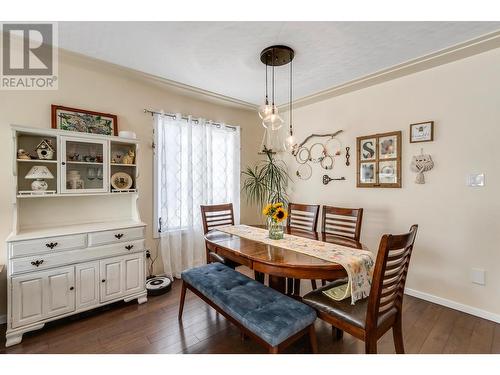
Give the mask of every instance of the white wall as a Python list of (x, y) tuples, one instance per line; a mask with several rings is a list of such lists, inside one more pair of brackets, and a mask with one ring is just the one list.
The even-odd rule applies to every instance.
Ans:
[[(171, 90), (151, 81), (144, 80), (137, 75), (116, 68), (108, 64), (64, 54), (59, 61), (59, 89), (55, 91), (0, 91), (0, 137), (3, 147), (2, 157), (3, 161), (0, 171), (0, 258), (0, 264), (5, 264), (6, 256), (5, 240), (12, 228), (12, 208), (11, 199), (14, 182), (11, 159), (14, 152), (11, 148), (11, 139), (10, 124), (16, 124), (42, 128), (50, 128), (50, 105), (56, 104), (118, 114), (119, 129), (135, 131), (140, 140), (141, 154), (139, 159), (141, 176), (137, 183), (140, 192), (139, 207), (142, 220), (148, 224), (146, 235), (148, 248), (155, 248), (152, 236), (153, 205), (152, 162), (152, 116), (143, 113), (143, 108), (163, 109), (167, 111), (184, 113), (241, 126), (242, 148), (241, 164), (242, 168), (256, 159), (261, 135), (258, 123), (258, 117), (254, 111), (211, 102), (190, 97)], [(0, 317), (6, 312), (6, 274), (5, 269), (0, 276)], [(241, 213), (241, 222), (255, 222), (255, 209), (249, 209), (242, 198)], [(50, 201), (56, 204), (62, 202), (56, 198)]]
[[(498, 194), (500, 171), (499, 155), (500, 131), (500, 48), (491, 51), (327, 100), (295, 109), (295, 132), (299, 142), (312, 133), (330, 132), (341, 129), (345, 132), (339, 136), (345, 146), (351, 146), (351, 166), (346, 168), (344, 154), (339, 158), (330, 176), (348, 178), (345, 182), (331, 182), (325, 187), (320, 179), (324, 173), (318, 165), (313, 165), (313, 177), (307, 181), (295, 179), (291, 194), (292, 200), (301, 203), (317, 203), (351, 207), (363, 207), (365, 211), (361, 240), (375, 251), (378, 247), (378, 241), (383, 233), (406, 231), (414, 222), (420, 225), (409, 273), (408, 288), (466, 305), (500, 316), (500, 200)], [(402, 176), (403, 187), (399, 189), (378, 189), (356, 188), (356, 137), (397, 130), (403, 131)], [(426, 175), (426, 185), (414, 184), (415, 175), (410, 169), (411, 156), (419, 153), (421, 147), (434, 158), (435, 168)], [(409, 123), (435, 120), (435, 141), (429, 143), (409, 144)], [(470, 188), (465, 185), (467, 173), (484, 172), (486, 176), (486, 186), (482, 188)], [(481, 286), (470, 283), (471, 268), (486, 269), (486, 286)], [(289, 162), (290, 172), (295, 176), (296, 162)]]

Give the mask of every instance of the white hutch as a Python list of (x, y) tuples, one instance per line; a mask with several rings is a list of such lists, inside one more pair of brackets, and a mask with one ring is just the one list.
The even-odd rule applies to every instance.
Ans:
[[(136, 182), (139, 176), (137, 162), (139, 148), (137, 140), (111, 136), (105, 136), (50, 129), (38, 129), (12, 125), (13, 143), (13, 173), (15, 181), (15, 190), (12, 197), (14, 213), (13, 231), (7, 240), (7, 263), (8, 307), (6, 339), (6, 347), (22, 342), (23, 333), (41, 328), (47, 322), (121, 300), (130, 301), (136, 298), (139, 304), (147, 301), (145, 286), (145, 224), (141, 222), (137, 206), (138, 193)], [(49, 188), (40, 192), (31, 191), (31, 180), (24, 178), (33, 166), (46, 166), (54, 178), (46, 180)], [(52, 159), (33, 159), (37, 156), (33, 151), (45, 139), (54, 149)], [(131, 159), (122, 158), (130, 151), (136, 156)], [(26, 150), (25, 156), (18, 157), (18, 149)], [(32, 158), (27, 157), (26, 153), (32, 153)]]

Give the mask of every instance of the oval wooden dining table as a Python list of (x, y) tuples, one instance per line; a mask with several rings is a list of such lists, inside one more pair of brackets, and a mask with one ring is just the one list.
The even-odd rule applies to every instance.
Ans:
[[(294, 283), (290, 280), (311, 279), (334, 279), (347, 277), (347, 273), (341, 265), (308, 255), (284, 248), (267, 244), (214, 229), (205, 235), (206, 245), (209, 251), (248, 267), (258, 273), (269, 275), (269, 286), (283, 293), (298, 297), (300, 287), (297, 282)], [(359, 249), (366, 249), (364, 245), (357, 241), (343, 237), (319, 232), (312, 232), (291, 228), (286, 228), (284, 233)], [(266, 228), (258, 225), (256, 227)]]

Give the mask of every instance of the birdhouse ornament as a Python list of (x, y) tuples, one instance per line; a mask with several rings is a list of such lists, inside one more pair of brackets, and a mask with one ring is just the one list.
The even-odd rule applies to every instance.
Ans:
[(45, 139), (43, 139), (38, 145), (35, 150), (37, 154), (39, 159), (46, 160), (52, 160), (54, 155), (55, 150), (51, 143), (51, 140)]
[(430, 171), (434, 167), (434, 163), (430, 154), (423, 154), (423, 150), (421, 150), (421, 154), (417, 156), (413, 156), (411, 166), (412, 171), (417, 172), (415, 183), (420, 184), (425, 184), (425, 179), (424, 172)]

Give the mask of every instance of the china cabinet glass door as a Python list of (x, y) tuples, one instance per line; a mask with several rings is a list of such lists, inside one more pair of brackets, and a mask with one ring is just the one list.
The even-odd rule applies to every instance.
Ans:
[(109, 171), (108, 154), (108, 142), (104, 140), (96, 140), (72, 137), (61, 137), (62, 162), (61, 163), (61, 192), (66, 193), (96, 193), (109, 191), (108, 176)]

